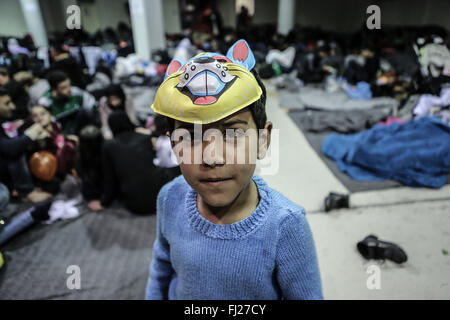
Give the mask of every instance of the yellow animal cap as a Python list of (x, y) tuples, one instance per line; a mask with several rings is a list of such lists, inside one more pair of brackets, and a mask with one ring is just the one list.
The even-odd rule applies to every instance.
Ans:
[(166, 72), (166, 78), (157, 91), (152, 108), (156, 113), (184, 122), (206, 124), (218, 121), (250, 105), (259, 99), (262, 94), (262, 90), (254, 76), (250, 71), (255, 65), (254, 56), (245, 40), (239, 40), (231, 47), (226, 56), (216, 53), (201, 53), (185, 63), (175, 59), (169, 65)]

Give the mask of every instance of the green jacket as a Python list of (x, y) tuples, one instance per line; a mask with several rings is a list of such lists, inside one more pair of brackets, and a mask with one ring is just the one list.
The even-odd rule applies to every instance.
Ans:
[(65, 135), (74, 133), (76, 115), (79, 110), (96, 110), (96, 102), (94, 97), (87, 92), (76, 87), (72, 87), (71, 96), (69, 100), (63, 103), (54, 99), (50, 90), (38, 100), (38, 104), (47, 108), (61, 125), (63, 134)]

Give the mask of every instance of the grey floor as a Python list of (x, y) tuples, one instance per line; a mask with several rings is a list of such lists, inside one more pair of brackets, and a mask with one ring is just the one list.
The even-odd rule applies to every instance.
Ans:
[[(100, 213), (91, 213), (85, 206), (80, 206), (81, 216), (74, 220), (58, 222), (52, 225), (36, 225), (10, 241), (1, 249), (7, 261), (6, 268), (0, 272), (0, 299), (143, 299), (144, 295), (155, 232), (156, 219), (155, 215), (142, 217), (133, 215), (116, 204), (111, 208)], [(80, 271), (80, 289), (69, 289), (67, 283), (73, 273), (68, 266), (78, 266)]]
[[(444, 254), (445, 250), (450, 252), (450, 186), (446, 185), (438, 190), (422, 188), (407, 188), (394, 183), (390, 186), (385, 185), (380, 189), (378, 184), (367, 185), (360, 189), (336, 177), (341, 175), (327, 165), (325, 159), (314, 150), (313, 145), (318, 141), (312, 141), (301, 132), (289, 116), (287, 110), (279, 107), (277, 94), (271, 83), (267, 83), (269, 94), (268, 116), (273, 122), (275, 128), (283, 128), (279, 131), (280, 139), (279, 171), (274, 175), (263, 176), (270, 185), (289, 197), (293, 201), (306, 208), (317, 249), (323, 284), (324, 295), (326, 299), (450, 299), (450, 255)], [(383, 239), (397, 243), (407, 252), (408, 261), (400, 266), (388, 261), (384, 263), (364, 260), (356, 250), (356, 243), (371, 233)], [(331, 191), (349, 194), (351, 208), (338, 210), (327, 213), (323, 212), (323, 198)], [(380, 269), (380, 288), (371, 289), (367, 284), (374, 266)]]
[[(258, 166), (257, 170), (269, 184), (306, 209), (316, 245), (322, 277), (324, 296), (328, 299), (450, 299), (450, 256), (443, 253), (443, 248), (450, 252), (450, 186), (446, 185), (439, 190), (415, 189), (398, 186), (394, 188), (369, 188), (354, 192), (333, 173), (288, 115), (278, 104), (278, 96), (268, 82), (268, 115), (276, 130), (283, 127), (273, 139), (268, 162)], [(143, 299), (155, 232), (155, 216), (140, 217), (132, 215), (116, 204), (112, 209), (99, 213), (90, 213), (85, 207), (81, 207), (82, 216), (73, 221), (59, 222), (51, 226), (38, 225), (18, 236), (1, 249), (7, 259), (7, 268), (0, 272), (0, 299)], [(408, 262), (400, 266), (390, 262), (365, 261), (356, 250), (356, 243), (369, 234), (374, 234), (386, 240), (394, 241), (403, 247), (408, 255)], [(350, 194), (351, 208), (323, 213), (323, 200), (330, 191)], [(80, 266), (81, 273), (81, 290), (71, 290), (67, 288), (67, 268), (72, 265)], [(380, 269), (380, 288), (370, 290), (367, 284), (371, 265)], [(267, 165), (271, 170), (263, 170)]]

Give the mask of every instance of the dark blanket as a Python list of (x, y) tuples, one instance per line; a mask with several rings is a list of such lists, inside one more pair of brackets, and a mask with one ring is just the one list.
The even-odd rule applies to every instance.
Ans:
[(360, 181), (377, 181), (391, 179), (398, 181), (405, 185), (413, 187), (422, 187), (441, 188), (447, 181), (447, 175), (450, 171), (450, 126), (433, 117), (426, 117), (403, 124), (395, 123), (389, 126), (376, 126), (363, 132), (351, 135), (330, 134), (323, 142), (322, 149), (325, 154), (335, 160), (340, 170), (347, 173), (354, 179)]
[(300, 124), (303, 130), (311, 132), (318, 132), (333, 131), (341, 133), (355, 133), (370, 128), (382, 120), (386, 119), (391, 113), (391, 107), (381, 107), (383, 108), (365, 110), (341, 111), (328, 111), (308, 110), (306, 111), (294, 109), (289, 111), (290, 116), (295, 122)]
[(322, 151), (322, 144), (325, 139), (330, 133), (330, 131), (318, 132), (307, 131), (303, 126), (305, 121), (302, 121), (302, 111), (293, 111), (288, 113), (291, 118), (299, 129), (300, 129), (311, 146), (315, 151), (322, 161), (326, 164), (329, 169), (351, 193), (392, 188), (401, 186), (401, 184), (393, 180), (377, 181), (358, 181), (353, 179), (339, 169), (335, 161), (326, 156)]

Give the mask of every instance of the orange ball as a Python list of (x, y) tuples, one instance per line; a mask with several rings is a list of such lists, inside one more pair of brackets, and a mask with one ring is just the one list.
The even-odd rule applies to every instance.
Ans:
[(52, 153), (45, 151), (40, 151), (34, 153), (31, 157), (29, 163), (30, 170), (33, 175), (39, 179), (47, 182), (51, 181), (54, 177), (57, 171), (58, 166), (56, 157)]

